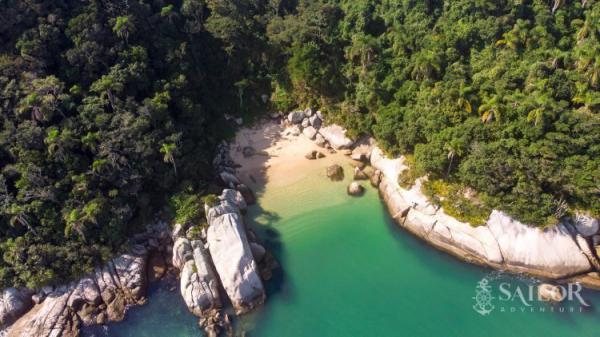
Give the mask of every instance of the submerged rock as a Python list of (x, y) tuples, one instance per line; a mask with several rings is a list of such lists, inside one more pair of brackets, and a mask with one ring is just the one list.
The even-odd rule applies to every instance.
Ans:
[(327, 168), (326, 173), (328, 178), (329, 178), (333, 181), (339, 181), (343, 180), (344, 176), (344, 172), (342, 167), (339, 165), (335, 164), (328, 167)]

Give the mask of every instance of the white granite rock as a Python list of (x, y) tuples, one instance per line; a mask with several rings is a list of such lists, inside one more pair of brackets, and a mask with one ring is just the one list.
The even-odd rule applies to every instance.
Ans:
[(578, 247), (568, 230), (562, 223), (552, 228), (542, 229), (527, 226), (511, 218), (502, 212), (494, 210), (489, 217), (487, 225), (498, 243), (505, 261), (507, 265), (546, 272), (556, 277), (561, 277), (589, 271), (591, 266), (588, 260)]
[(320, 128), (319, 132), (329, 143), (334, 149), (345, 149), (350, 148), (353, 144), (352, 140), (346, 136), (346, 130), (339, 126), (334, 124), (335, 125), (331, 125), (324, 127)]
[(308, 139), (313, 140), (314, 140), (317, 134), (317, 130), (313, 127), (311, 126), (309, 126), (303, 129), (303, 133)]
[(181, 294), (189, 310), (196, 316), (201, 317), (208, 310), (221, 307), (221, 303), (217, 278), (212, 268), (208, 254), (200, 241), (192, 241), (189, 247), (193, 250), (192, 257), (185, 262), (180, 275), (180, 288)]
[(223, 209), (215, 210), (214, 206), (209, 211), (208, 218), (209, 226), (207, 236), (208, 245), (213, 262), (222, 284), (237, 314), (242, 314), (263, 303), (265, 299), (265, 293), (263, 285), (258, 273), (257, 265), (253, 257), (241, 217), (237, 211), (227, 212)]

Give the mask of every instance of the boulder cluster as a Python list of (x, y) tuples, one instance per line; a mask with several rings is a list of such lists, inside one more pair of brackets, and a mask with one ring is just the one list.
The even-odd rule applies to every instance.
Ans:
[(148, 227), (146, 232), (136, 236), (132, 239), (130, 252), (117, 257), (107, 263), (103, 268), (99, 268), (78, 280), (59, 287), (44, 287), (36, 291), (9, 289), (4, 290), (0, 302), (0, 322), (7, 331), (6, 336), (23, 337), (79, 336), (79, 327), (97, 324), (104, 324), (111, 321), (119, 321), (123, 319), (128, 306), (145, 303), (148, 280), (147, 269), (148, 257), (152, 255), (170, 259), (171, 246), (170, 229), (165, 223), (159, 223)]
[(351, 148), (354, 142), (346, 136), (346, 130), (336, 125), (323, 126), (324, 117), (320, 110), (315, 112), (310, 108), (307, 109), (290, 112), (286, 117), (286, 121), (292, 126), (293, 134), (296, 135), (303, 134), (309, 139), (314, 141), (316, 145), (324, 148), (336, 150)]

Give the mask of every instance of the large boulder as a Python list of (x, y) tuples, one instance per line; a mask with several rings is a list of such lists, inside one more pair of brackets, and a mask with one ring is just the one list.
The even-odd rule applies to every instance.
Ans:
[(20, 317), (32, 307), (32, 301), (31, 299), (32, 295), (31, 291), (24, 289), (8, 288), (3, 290), (0, 299), (0, 327), (5, 326), (10, 324)]
[(327, 177), (333, 181), (339, 181), (343, 180), (344, 176), (344, 172), (342, 167), (339, 165), (335, 164), (328, 167), (327, 166), (326, 173)]
[(320, 128), (319, 132), (329, 143), (334, 149), (346, 149), (352, 147), (353, 143), (351, 139), (346, 136), (346, 130), (341, 127), (337, 125), (331, 125)]
[(300, 124), (306, 116), (305, 115), (304, 111), (293, 111), (295, 112), (290, 112), (288, 115), (288, 121), (293, 124)]
[(221, 303), (217, 278), (210, 262), (210, 258), (201, 241), (192, 241), (189, 247), (193, 250), (192, 257), (185, 262), (180, 275), (180, 288), (181, 294), (189, 310), (198, 317), (202, 317), (207, 310), (213, 309), (221, 307)]
[(209, 210), (207, 217), (209, 224), (207, 235), (207, 241), (213, 262), (222, 284), (237, 314), (245, 313), (264, 302), (266, 294), (263, 285), (258, 273), (258, 269), (246, 236), (246, 232), (240, 215), (235, 206), (228, 205), (224, 208), (213, 207)]

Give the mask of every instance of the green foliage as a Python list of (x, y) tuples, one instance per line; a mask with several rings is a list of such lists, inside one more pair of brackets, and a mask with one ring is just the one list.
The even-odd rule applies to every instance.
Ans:
[(202, 197), (202, 202), (209, 207), (212, 207), (216, 205), (218, 201), (219, 200), (217, 195), (211, 194), (209, 194)]
[(174, 219), (175, 223), (186, 224), (195, 224), (199, 223), (204, 215), (204, 211), (201, 198), (198, 194), (192, 194), (185, 192), (180, 192), (173, 195), (170, 200), (170, 205), (175, 214)]
[(415, 167), (415, 159), (413, 155), (407, 154), (404, 158), (404, 164), (408, 167), (400, 173), (398, 179), (398, 183), (402, 188), (406, 189), (410, 189), (414, 184), (416, 180), (419, 176)]
[[(32, 287), (63, 282), (78, 276), (126, 249), (128, 237), (162, 214), (163, 205), (172, 201), (175, 221), (200, 223), (203, 215), (201, 196), (205, 180), (212, 179), (211, 160), (215, 146), (229, 131), (222, 115), (237, 108), (238, 90), (234, 83), (244, 83), (244, 107), (247, 114), (258, 108), (257, 92), (264, 93), (270, 79), (259, 76), (262, 50), (255, 50), (260, 36), (247, 40), (252, 31), (242, 27), (243, 36), (237, 40), (224, 35), (216, 37), (216, 31), (227, 32), (213, 24), (214, 33), (203, 28), (212, 15), (205, 2), (192, 0), (148, 2), (133, 0), (126, 2), (103, 2), (53, 1), (33, 5), (23, 0), (9, 0), (0, 7), (0, 132), (0, 287), (25, 285)], [(260, 31), (259, 22), (250, 17), (243, 4), (223, 3), (224, 7), (237, 6), (238, 18)], [(229, 39), (237, 51), (230, 55), (220, 39)], [(195, 185), (180, 192), (177, 181), (195, 181)], [(246, 62), (247, 50), (252, 50), (252, 60)], [(221, 11), (218, 16), (229, 16)]]
[(296, 104), (316, 103), (329, 112), (331, 119), (346, 126), (352, 134), (373, 134), (388, 154), (414, 154), (414, 164), (398, 178), (403, 186), (410, 186), (416, 174), (427, 174), (433, 179), (442, 179), (473, 188), (487, 196), (486, 207), (496, 207), (527, 223), (541, 226), (556, 222), (556, 203), (562, 199), (570, 209), (586, 209), (597, 215), (600, 211), (599, 190), (591, 181), (600, 181), (600, 116), (600, 19), (600, 2), (476, 2), (463, 0), (446, 2), (340, 1), (333, 3), (325, 1), (299, 1), (293, 11), (281, 13), (270, 20), (267, 30), (270, 46), (279, 55), (271, 69), (277, 98), (282, 88), (291, 87)]
[(487, 207), (479, 200), (474, 196), (466, 196), (467, 190), (463, 187), (457, 184), (449, 183), (442, 180), (429, 180), (424, 182), (421, 188), (424, 194), (436, 205), (443, 207), (445, 213), (463, 222), (467, 222), (473, 226), (477, 226), (485, 224), (489, 216), (491, 209)]

